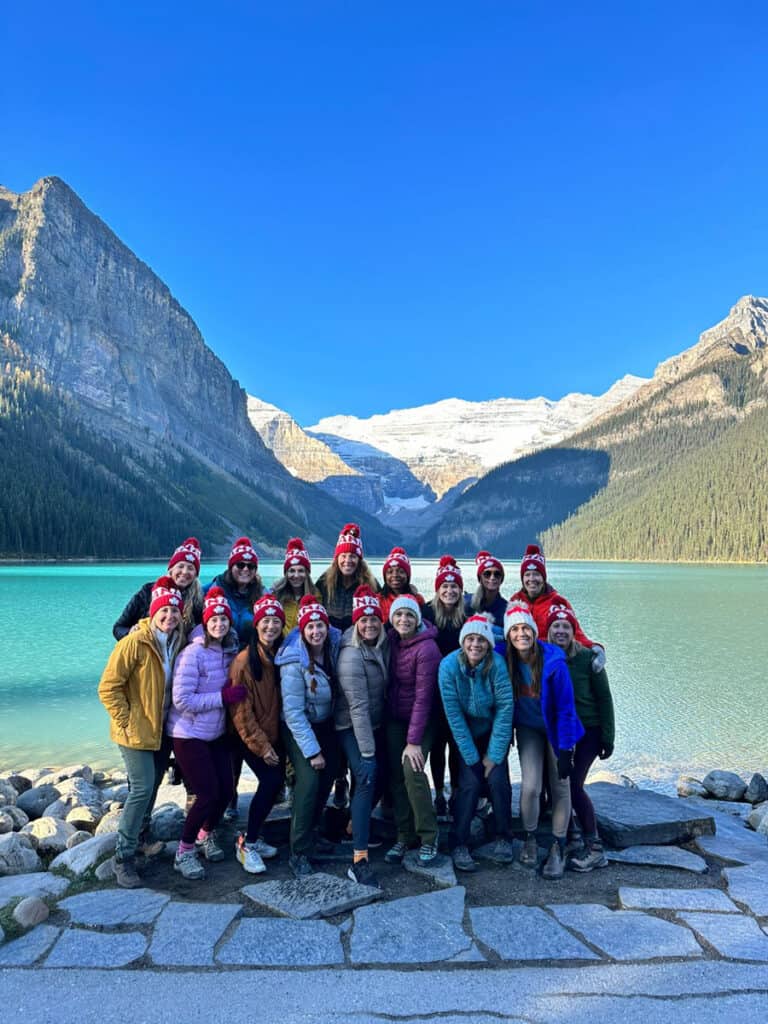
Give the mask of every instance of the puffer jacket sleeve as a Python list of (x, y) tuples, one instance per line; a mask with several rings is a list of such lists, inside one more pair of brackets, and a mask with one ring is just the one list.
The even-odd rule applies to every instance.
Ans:
[(565, 660), (555, 661), (552, 667), (551, 683), (557, 731), (556, 743), (551, 743), (555, 750), (562, 749), (572, 749), (585, 732), (576, 712), (572, 682)]
[(281, 688), (284, 720), (305, 758), (311, 758), (322, 751), (306, 713), (306, 696), (304, 675), (299, 661), (292, 661), (281, 665)]
[(140, 620), (148, 615), (151, 599), (151, 582), (142, 586), (130, 599), (113, 626), (112, 633), (116, 640), (120, 640), (129, 633), (133, 626), (137, 624)]
[(130, 706), (127, 697), (127, 681), (136, 664), (137, 656), (137, 640), (132, 635), (117, 643), (110, 656), (101, 677), (98, 688), (98, 696), (111, 718), (121, 730), (125, 731), (128, 727), (130, 719)]
[(363, 652), (360, 648), (350, 645), (341, 647), (337, 664), (337, 673), (339, 684), (348, 703), (353, 732), (363, 757), (375, 757), (375, 743), (371, 721), (368, 688)]
[(231, 664), (229, 672), (229, 685), (246, 687), (249, 695), (245, 700), (227, 706), (234, 727), (244, 744), (257, 756), (262, 758), (272, 749), (272, 745), (266, 733), (262, 727), (255, 713), (253, 699), (254, 683), (248, 667), (248, 650), (240, 653)]
[(438, 684), (447, 720), (460, 754), (466, 765), (471, 767), (480, 760), (479, 753), (466, 720), (465, 712), (458, 695), (458, 683), (461, 672), (456, 651), (441, 660), (438, 673)]
[(503, 658), (494, 656), (494, 663), (491, 670), (495, 710), (492, 729), (487, 750), (487, 756), (496, 764), (501, 764), (505, 762), (512, 737), (512, 730), (514, 703), (512, 687), (507, 668)]
[(433, 639), (419, 644), (416, 654), (414, 703), (412, 708), (407, 735), (408, 744), (421, 745), (424, 731), (429, 720), (437, 684), (439, 663), (441, 659), (440, 651)]
[(173, 678), (173, 705), (181, 711), (193, 714), (223, 708), (223, 703), (220, 690), (205, 692), (200, 692), (199, 688), (204, 666), (205, 654), (200, 644), (193, 643), (184, 648), (177, 657), (174, 667)]
[(590, 671), (590, 683), (599, 712), (601, 732), (603, 742), (613, 747), (615, 740), (615, 728), (614, 707), (606, 671), (604, 669), (599, 672)]

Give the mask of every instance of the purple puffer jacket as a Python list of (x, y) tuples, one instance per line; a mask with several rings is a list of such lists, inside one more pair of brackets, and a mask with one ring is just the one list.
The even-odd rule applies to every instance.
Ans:
[(232, 630), (224, 640), (222, 646), (204, 646), (203, 626), (199, 625), (192, 631), (189, 644), (181, 652), (175, 662), (173, 677), (173, 702), (168, 714), (166, 729), (167, 734), (177, 738), (211, 741), (223, 735), (226, 727), (226, 715), (221, 696), (221, 690), (227, 682), (229, 665), (238, 651), (237, 635)]
[(416, 634), (404, 642), (393, 628), (388, 631), (390, 647), (389, 687), (387, 697), (388, 712), (391, 718), (409, 723), (407, 738), (409, 744), (421, 745), (424, 730), (429, 720), (434, 697), (437, 690), (438, 670), (442, 655), (436, 642), (437, 628), (429, 622), (423, 622)]

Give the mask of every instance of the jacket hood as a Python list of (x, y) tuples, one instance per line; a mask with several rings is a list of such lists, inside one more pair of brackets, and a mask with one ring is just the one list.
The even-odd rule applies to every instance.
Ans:
[[(302, 640), (299, 628), (294, 627), (283, 642), (275, 658), (275, 665), (279, 666), (297, 662), (304, 668), (309, 668), (309, 656), (307, 648)], [(329, 631), (332, 661), (336, 661), (341, 644), (342, 631), (331, 625)]]

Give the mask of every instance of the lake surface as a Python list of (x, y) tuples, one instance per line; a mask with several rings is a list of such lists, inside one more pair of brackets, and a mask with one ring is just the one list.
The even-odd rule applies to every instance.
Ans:
[[(667, 790), (679, 772), (703, 773), (714, 767), (768, 772), (768, 568), (761, 566), (673, 566), (654, 564), (552, 562), (547, 563), (550, 582), (571, 601), (588, 635), (605, 643), (617, 720), (616, 754), (605, 766), (631, 775), (636, 780)], [(0, 770), (83, 761), (100, 766), (117, 764), (116, 749), (108, 740), (108, 719), (95, 693), (99, 677), (114, 643), (110, 627), (135, 589), (164, 571), (164, 562), (139, 565), (62, 565), (0, 566)], [(432, 595), (436, 562), (414, 561), (413, 582), (424, 594)], [(267, 586), (281, 573), (282, 562), (261, 562), (262, 576)], [(518, 587), (517, 565), (509, 565), (503, 591), (506, 596)], [(462, 565), (469, 590), (473, 567), (467, 559)], [(203, 568), (204, 583), (221, 570)], [(370, 562), (380, 578), (381, 561)]]

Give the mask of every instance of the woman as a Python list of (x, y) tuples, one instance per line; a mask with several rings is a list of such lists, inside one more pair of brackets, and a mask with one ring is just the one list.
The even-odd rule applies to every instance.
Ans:
[(358, 586), (367, 585), (374, 591), (378, 591), (379, 587), (363, 557), (363, 551), (359, 525), (349, 522), (342, 529), (335, 548), (333, 561), (328, 569), (319, 578), (316, 583), (322, 605), (326, 610), (330, 625), (345, 631), (352, 623), (353, 595)]
[(301, 538), (291, 538), (287, 544), (282, 577), (274, 583), (271, 592), (283, 609), (285, 621), (283, 632), (285, 636), (296, 626), (298, 618), (298, 604), (302, 597), (309, 594), (319, 599), (320, 595), (313, 583), (310, 575), (312, 562)]
[(226, 687), (229, 666), (238, 649), (237, 635), (232, 628), (232, 612), (221, 588), (211, 587), (205, 598), (202, 624), (193, 631), (190, 644), (184, 648), (176, 662), (173, 675), (173, 704), (169, 712), (166, 731), (172, 737), (175, 757), (195, 796), (187, 812), (173, 867), (187, 880), (204, 879), (205, 872), (197, 854), (211, 861), (223, 861), (224, 855), (214, 833), (230, 800), (233, 786), (229, 745), (226, 733), (226, 707), (244, 698), (247, 692), (243, 686)]
[(460, 632), (460, 648), (444, 657), (439, 667), (439, 688), (446, 715), (461, 755), (459, 783), (455, 801), (453, 862), (457, 870), (471, 872), (478, 868), (468, 848), (471, 823), (481, 793), (485, 787), (489, 790), (495, 817), (497, 838), (491, 859), (500, 864), (512, 863), (513, 857), (511, 842), (511, 793), (507, 756), (512, 737), (513, 703), (512, 687), (504, 658), (493, 651), (494, 637), (491, 622), (485, 615), (475, 615), (466, 620)]
[[(201, 622), (203, 603), (203, 596), (199, 581), (201, 551), (199, 541), (194, 537), (189, 537), (175, 550), (168, 562), (168, 575), (173, 581), (173, 585), (181, 594), (184, 604), (182, 623), (185, 635), (189, 635), (194, 627)], [(113, 635), (118, 641), (128, 634), (139, 622), (148, 615), (154, 583), (148, 581), (134, 594), (113, 626)]]
[(483, 550), (478, 553), (475, 560), (478, 586), (474, 594), (465, 596), (465, 609), (467, 614), (476, 613), (488, 613), (492, 616), (497, 636), (501, 638), (503, 631), (504, 614), (507, 606), (506, 600), (501, 596), (500, 589), (504, 579), (504, 568), (501, 562), (487, 551)]
[(412, 594), (423, 608), (424, 599), (411, 583), (411, 565), (405, 550), (401, 547), (394, 547), (384, 562), (382, 568), (383, 586), (380, 593), (381, 608), (384, 619), (388, 621), (390, 607), (395, 598), (404, 594)]
[(521, 814), (525, 836), (519, 862), (526, 867), (536, 867), (538, 859), (536, 836), (545, 763), (552, 799), (552, 825), (554, 841), (542, 870), (543, 878), (558, 879), (563, 875), (566, 838), (571, 812), (569, 778), (573, 767), (573, 748), (584, 732), (575, 711), (573, 690), (563, 654), (559, 648), (537, 640), (537, 627), (528, 605), (511, 601), (505, 615), (506, 657), (514, 695), (514, 721), (521, 772)]
[(554, 605), (550, 610), (547, 620), (547, 640), (558, 647), (564, 652), (573, 687), (576, 711), (585, 731), (575, 748), (573, 770), (570, 777), (571, 803), (580, 823), (584, 842), (584, 847), (570, 858), (568, 866), (577, 871), (585, 872), (608, 865), (598, 833), (594, 807), (584, 788), (586, 778), (595, 759), (608, 759), (613, 753), (615, 737), (614, 708), (606, 670), (595, 671), (592, 652), (575, 639), (577, 621), (571, 607)]
[(118, 746), (126, 768), (129, 790), (119, 821), (115, 858), (116, 883), (123, 888), (135, 888), (141, 885), (135, 862), (141, 836), (148, 832), (151, 814), (159, 785), (170, 755), (171, 741), (165, 734), (164, 726), (172, 695), (172, 672), (176, 657), (184, 642), (182, 624), (183, 600), (170, 577), (162, 576), (153, 586), (148, 618), (140, 620), (135, 629), (117, 643), (106, 665), (98, 687), (98, 694), (110, 717), (110, 737)]
[(351, 816), (353, 847), (353, 864), (347, 873), (351, 880), (379, 888), (379, 883), (369, 864), (370, 819), (372, 810), (383, 791), (384, 773), (386, 762), (386, 740), (383, 719), (389, 664), (389, 644), (386, 636), (380, 599), (368, 586), (361, 586), (355, 591), (352, 616), (354, 624), (343, 634), (337, 667), (340, 691), (335, 711), (335, 722), (339, 743), (346, 756), (352, 772), (355, 784), (351, 801)]
[[(314, 873), (309, 858), (313, 851), (313, 830), (317, 827), (337, 769), (338, 749), (333, 718), (333, 711), (337, 688), (336, 668), (341, 632), (331, 625), (325, 608), (309, 594), (300, 600), (298, 625), (284, 641), (274, 662), (279, 667), (282, 702), (282, 739), (295, 771), (295, 783), (291, 817), (289, 866), (296, 878)], [(326, 844), (316, 839), (314, 846), (316, 852), (323, 850)]]
[[(424, 618), (437, 627), (437, 643), (443, 658), (459, 648), (460, 632), (466, 618), (464, 603), (462, 574), (452, 555), (443, 555), (440, 560), (435, 579), (435, 595), (423, 610)], [(441, 702), (437, 701), (433, 713), (434, 738), (430, 756), (430, 767), (435, 793), (435, 808), (438, 818), (445, 817), (448, 809), (444, 793), (446, 759), (445, 752), (447, 746), (452, 799), (459, 785), (460, 756)]]
[(391, 789), (398, 839), (384, 857), (389, 864), (401, 864), (408, 849), (420, 840), (419, 861), (423, 866), (432, 863), (437, 858), (438, 828), (425, 766), (432, 745), (432, 729), (430, 718), (435, 695), (440, 654), (436, 641), (437, 629), (430, 623), (423, 623), (420, 606), (413, 596), (405, 595), (395, 599), (390, 608), (390, 663), (386, 731)]
[(283, 784), (285, 761), (279, 734), (280, 708), (279, 672), (275, 665), (275, 656), (282, 640), (285, 615), (282, 605), (273, 595), (266, 595), (255, 603), (253, 613), (253, 630), (248, 648), (239, 653), (230, 667), (231, 686), (245, 688), (245, 699), (229, 706), (229, 712), (234, 731), (233, 743), (239, 756), (251, 769), (258, 780), (258, 788), (251, 801), (245, 835), (241, 834), (236, 842), (236, 857), (246, 872), (257, 874), (266, 871), (265, 860), (275, 857), (278, 851), (261, 837), (261, 829), (275, 802)]

